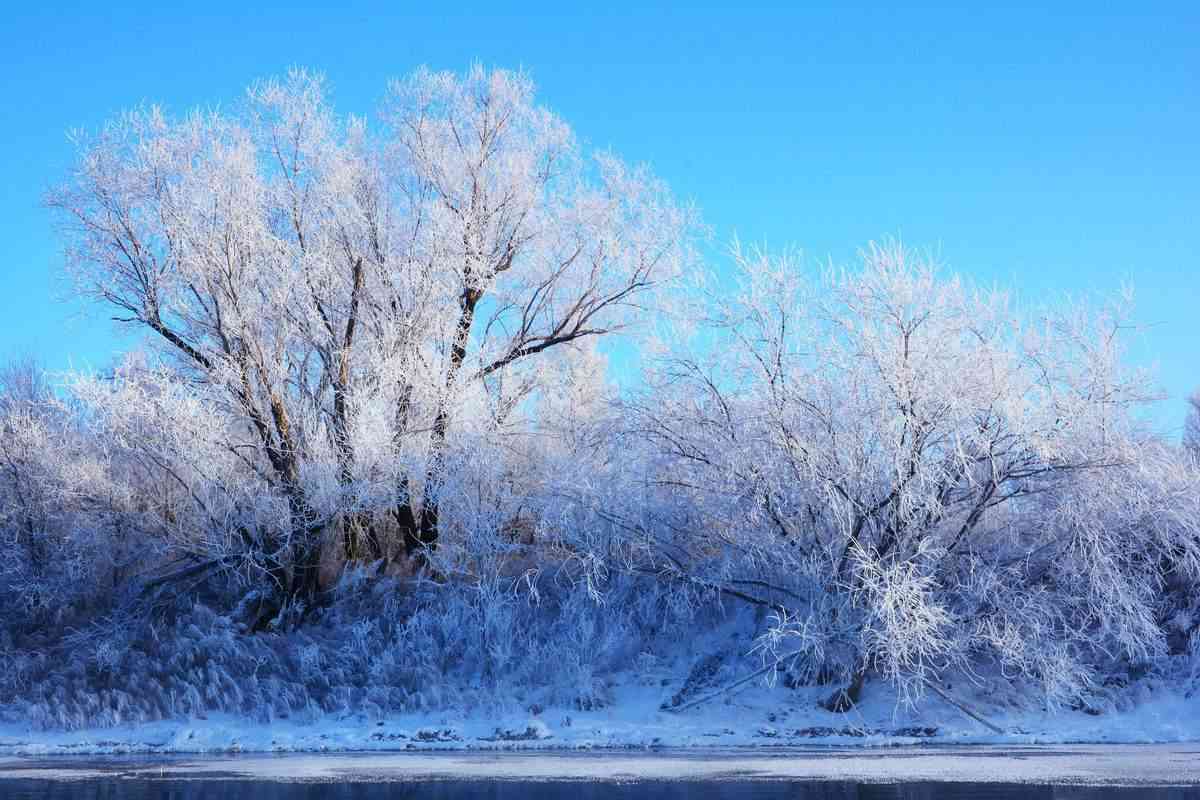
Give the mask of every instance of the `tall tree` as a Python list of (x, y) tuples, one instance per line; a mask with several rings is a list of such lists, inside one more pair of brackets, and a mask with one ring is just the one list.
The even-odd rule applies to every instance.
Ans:
[[(445, 446), (465, 397), (514, 370), (530, 385), (548, 379), (529, 364), (550, 348), (617, 330), (689, 262), (695, 221), (646, 170), (629, 168), (608, 154), (585, 160), (565, 123), (533, 102), (533, 84), (523, 75), (474, 67), (462, 76), (423, 70), (393, 85), (378, 128), (332, 111), (321, 79), (303, 72), (253, 86), (235, 113), (195, 112), (176, 120), (155, 107), (127, 113), (81, 144), (78, 162), (67, 182), (48, 197), (63, 224), (69, 262), (81, 291), (111, 309), (117, 322), (144, 330), (164, 357), (154, 378), (199, 400), (238, 441), (225, 444), (287, 505), (287, 524), (259, 537), (261, 562), (282, 597), (312, 598), (326, 533), (338, 527), (347, 557), (384, 555), (387, 549), (375, 527), (380, 503), (387, 502), (410, 555), (437, 542)], [(390, 494), (377, 491), (381, 476), (394, 475)], [(381, 456), (372, 442), (391, 441), (393, 450)], [(384, 398), (392, 413), (377, 413)]]
[[(533, 101), (533, 85), (526, 76), (502, 71), (488, 72), (476, 65), (463, 76), (420, 70), (408, 80), (394, 83), (385, 117), (406, 177), (405, 189), (423, 226), (415, 236), (416, 260), (434, 264), (455, 301), (444, 316), (450, 323), (438, 381), (419, 530), (405, 539), (409, 551), (436, 542), (439, 516), (437, 489), (443, 451), (458, 384), (491, 378), (548, 349), (612, 331), (647, 299), (648, 290), (678, 274), (691, 256), (689, 245), (695, 222), (692, 212), (673, 203), (664, 187), (643, 169), (630, 169), (608, 153), (586, 162), (566, 124)], [(398, 516), (403, 525), (412, 525), (416, 512), (412, 491), (402, 491)], [(410, 409), (406, 387), (398, 411), (402, 428)]]

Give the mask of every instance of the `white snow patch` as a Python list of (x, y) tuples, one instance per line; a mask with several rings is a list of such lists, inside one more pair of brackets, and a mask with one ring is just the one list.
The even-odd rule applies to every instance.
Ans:
[(830, 690), (828, 686), (789, 691), (755, 684), (680, 713), (662, 710), (664, 687), (627, 673), (611, 685), (613, 703), (602, 709), (549, 708), (497, 716), (460, 709), (434, 713), (411, 713), (372, 717), (360, 714), (325, 715), (313, 721), (283, 720), (261, 723), (217, 712), (198, 718), (73, 731), (46, 731), (11, 723), (0, 725), (0, 755), (397, 751), (637, 748), (748, 748), (813, 745), (893, 746), (911, 744), (1031, 744), (1200, 742), (1200, 696), (1161, 686), (1131, 709), (1094, 715), (1075, 710), (1031, 710), (1004, 706), (981, 693), (961, 698), (1006, 732), (996, 735), (934, 695), (927, 695), (915, 708), (897, 704), (895, 695), (885, 684), (868, 685), (859, 706), (844, 715), (827, 712), (817, 704)]

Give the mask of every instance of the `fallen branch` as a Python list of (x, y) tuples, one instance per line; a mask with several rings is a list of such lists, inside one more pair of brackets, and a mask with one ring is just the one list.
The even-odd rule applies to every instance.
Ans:
[(983, 717), (964, 703), (955, 699), (942, 690), (926, 678), (923, 683), (944, 700), (952, 705), (996, 734), (1004, 734), (1003, 730), (990, 722)]
[(195, 564), (145, 582), (139, 593), (139, 597), (149, 596), (167, 584), (185, 580), (197, 576), (205, 579), (211, 571), (226, 566), (226, 560), (219, 558)]
[(778, 666), (784, 659), (780, 659), (757, 671), (711, 694), (698, 698), (679, 706), (662, 709), (672, 713), (679, 713), (717, 698), (757, 678)]

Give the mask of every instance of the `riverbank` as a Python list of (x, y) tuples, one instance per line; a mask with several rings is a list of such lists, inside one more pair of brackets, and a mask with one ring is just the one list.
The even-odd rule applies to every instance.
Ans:
[(226, 714), (79, 730), (43, 730), (15, 723), (0, 725), (0, 756), (40, 756), (118, 754), (257, 753), (534, 750), (553, 751), (685, 748), (754, 750), (776, 747), (834, 746), (979, 745), (1114, 744), (1200, 742), (1200, 696), (1160, 685), (1125, 710), (1036, 708), (1032, 702), (1020, 707), (980, 692), (955, 691), (955, 698), (980, 714), (996, 731), (965, 714), (963, 709), (930, 692), (914, 705), (901, 704), (887, 685), (869, 686), (858, 706), (843, 715), (823, 710), (818, 702), (828, 689), (816, 688), (784, 691), (758, 684), (681, 711), (663, 710), (661, 690), (630, 682), (613, 688), (613, 703), (601, 709), (521, 707), (514, 701), (489, 709), (462, 709), (372, 717), (354, 712), (267, 720), (251, 720)]
[(903, 747), (866, 751), (855, 748), (767, 748), (751, 752), (741, 749), (716, 748), (702, 752), (668, 750), (650, 753), (418, 753), (258, 756), (161, 757), (152, 759), (128, 756), (81, 759), (0, 757), (0, 788), (5, 780), (86, 780), (108, 778), (155, 780), (262, 780), (266, 781), (361, 782), (447, 780), (559, 781), (786, 780), (851, 781), (869, 783), (942, 782), (1057, 784), (1088, 786), (1200, 786), (1200, 744), (1111, 745), (924, 747)]

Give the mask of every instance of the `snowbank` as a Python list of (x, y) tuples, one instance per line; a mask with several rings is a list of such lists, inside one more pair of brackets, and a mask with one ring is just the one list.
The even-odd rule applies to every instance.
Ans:
[(506, 714), (473, 713), (468, 709), (426, 713), (400, 713), (373, 717), (362, 714), (328, 714), (312, 719), (257, 722), (232, 715), (214, 713), (195, 718), (71, 731), (47, 731), (11, 722), (0, 727), (0, 755), (275, 752), (569, 750), (667, 748), (754, 748), (814, 745), (869, 746), (989, 744), (1134, 743), (1200, 742), (1200, 696), (1160, 686), (1142, 689), (1143, 700), (1127, 710), (1029, 710), (1029, 704), (1005, 706), (982, 690), (956, 686), (955, 693), (1005, 732), (995, 735), (934, 695), (926, 695), (915, 707), (905, 707), (885, 684), (869, 685), (858, 707), (845, 715), (826, 712), (818, 704), (828, 687), (792, 690), (755, 684), (679, 713), (662, 710), (665, 688), (641, 676), (636, 680), (628, 673), (612, 687), (612, 704), (585, 712), (574, 708), (536, 707)]

